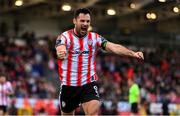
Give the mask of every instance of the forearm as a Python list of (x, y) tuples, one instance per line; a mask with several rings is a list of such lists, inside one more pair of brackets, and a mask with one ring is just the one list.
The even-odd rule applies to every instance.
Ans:
[(121, 45), (108, 42), (107, 45), (107, 49), (106, 50), (110, 52), (114, 53), (118, 55), (127, 56), (134, 57), (135, 56), (135, 52)]
[[(121, 45), (116, 45), (117, 49), (114, 52), (119, 55), (130, 56), (130, 57), (134, 57), (135, 52)], [(117, 52), (117, 53), (116, 52)]]

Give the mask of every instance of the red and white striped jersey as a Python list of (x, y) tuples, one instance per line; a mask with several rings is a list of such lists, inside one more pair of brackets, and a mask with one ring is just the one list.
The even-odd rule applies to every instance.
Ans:
[(66, 59), (62, 60), (58, 59), (58, 67), (59, 77), (62, 83), (61, 82), (62, 85), (75, 86), (81, 86), (89, 83), (98, 80), (98, 77), (96, 75), (96, 62), (95, 58), (96, 56), (96, 52), (97, 48), (101, 46), (101, 44), (107, 41), (106, 39), (96, 33), (92, 32), (88, 32), (87, 35), (82, 38), (77, 37), (74, 32), (73, 29), (71, 30), (69, 30), (63, 33), (57, 38), (56, 42), (56, 46), (65, 44), (67, 51), (67, 55)]
[(8, 82), (3, 83), (5, 84), (0, 84), (0, 105), (2, 105), (7, 106), (9, 101), (9, 96), (7, 94), (8, 92), (12, 92), (13, 91), (11, 83), (7, 81)]

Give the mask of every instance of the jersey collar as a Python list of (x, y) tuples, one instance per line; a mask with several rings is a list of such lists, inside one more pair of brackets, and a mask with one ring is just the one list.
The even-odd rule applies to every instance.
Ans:
[(77, 37), (78, 38), (85, 38), (87, 36), (88, 32), (87, 33), (87, 34), (81, 37), (78, 36), (75, 32), (75, 28), (73, 29), (72, 30), (73, 35)]

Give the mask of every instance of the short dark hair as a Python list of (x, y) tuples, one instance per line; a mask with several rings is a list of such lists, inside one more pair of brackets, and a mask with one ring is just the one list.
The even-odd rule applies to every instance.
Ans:
[(74, 18), (77, 18), (78, 17), (80, 13), (86, 14), (90, 14), (91, 16), (91, 11), (87, 8), (80, 8), (76, 10), (75, 10), (74, 14)]
[(6, 79), (7, 75), (6, 74), (1, 72), (0, 75), (0, 77), (5, 77)]

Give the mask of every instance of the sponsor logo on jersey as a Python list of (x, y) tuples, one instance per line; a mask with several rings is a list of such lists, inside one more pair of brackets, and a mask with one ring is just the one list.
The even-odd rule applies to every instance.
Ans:
[(93, 43), (93, 41), (92, 40), (88, 40), (87, 44), (88, 42), (88, 45), (92, 45)]
[(69, 51), (73, 54), (89, 54), (89, 51)]

